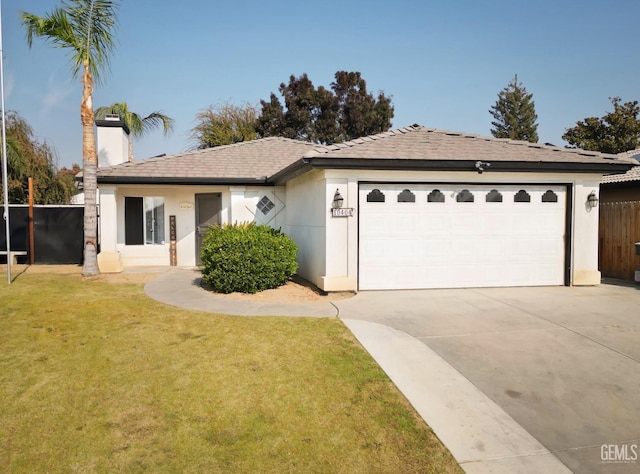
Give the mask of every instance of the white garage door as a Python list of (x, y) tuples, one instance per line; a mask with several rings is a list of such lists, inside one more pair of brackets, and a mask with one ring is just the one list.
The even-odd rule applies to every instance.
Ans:
[(360, 290), (553, 285), (564, 285), (566, 198), (566, 186), (511, 185), (379, 184), (361, 183), (359, 189), (359, 286)]

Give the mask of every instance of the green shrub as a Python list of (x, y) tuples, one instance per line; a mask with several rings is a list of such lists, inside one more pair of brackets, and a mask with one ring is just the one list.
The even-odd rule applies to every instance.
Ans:
[(257, 225), (251, 223), (210, 227), (204, 239), (201, 250), (202, 270), (203, 279), (215, 292), (226, 293), (237, 292), (254, 293), (283, 285), (296, 272), (298, 265), (296, 261), (297, 245), (287, 236), (280, 231), (265, 225)]

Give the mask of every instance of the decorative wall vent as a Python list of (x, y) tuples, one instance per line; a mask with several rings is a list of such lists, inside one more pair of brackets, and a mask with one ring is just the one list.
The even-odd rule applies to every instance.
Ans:
[(493, 188), (486, 196), (486, 202), (492, 202), (499, 203), (503, 202), (503, 197), (501, 193), (497, 190)]
[(530, 195), (524, 190), (519, 190), (514, 196), (514, 202), (524, 202), (528, 203), (532, 200), (531, 199)]
[(456, 201), (459, 202), (474, 202), (474, 195), (467, 189), (463, 189), (456, 197)]
[(397, 198), (397, 202), (415, 202), (415, 196), (409, 189), (405, 189), (400, 193), (399, 193)]
[(436, 189), (433, 190), (433, 191), (428, 194), (428, 197), (427, 202), (445, 203), (445, 196), (440, 190)]
[(264, 215), (267, 215), (275, 206), (275, 205), (267, 196), (263, 196), (263, 198), (258, 202), (257, 207)]
[(378, 189), (373, 189), (367, 196), (367, 202), (385, 202), (385, 195)]
[(558, 201), (558, 197), (556, 193), (551, 190), (547, 190), (542, 196), (542, 202), (545, 203), (547, 202), (552, 203), (557, 203)]

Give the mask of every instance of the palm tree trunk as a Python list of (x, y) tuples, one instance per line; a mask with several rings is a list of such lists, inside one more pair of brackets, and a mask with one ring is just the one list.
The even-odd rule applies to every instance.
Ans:
[(133, 163), (134, 162), (133, 145), (133, 137), (130, 132), (128, 139), (129, 139), (129, 162)]
[(83, 275), (90, 276), (99, 274), (97, 262), (97, 204), (96, 200), (97, 188), (97, 159), (94, 126), (94, 115), (92, 101), (93, 81), (87, 61), (84, 66), (83, 81), (83, 95), (80, 109), (83, 132), (83, 176), (84, 198), (84, 250)]

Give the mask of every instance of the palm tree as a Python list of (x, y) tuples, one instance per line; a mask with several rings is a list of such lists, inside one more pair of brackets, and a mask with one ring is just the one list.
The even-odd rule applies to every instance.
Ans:
[(25, 12), (21, 12), (21, 23), (26, 28), (27, 42), (31, 48), (34, 37), (43, 38), (45, 42), (68, 51), (71, 59), (71, 71), (74, 78), (82, 73), (83, 92), (80, 108), (80, 113), (83, 130), (83, 181), (85, 198), (84, 211), (84, 253), (83, 274), (87, 276), (99, 274), (97, 262), (97, 210), (96, 201), (97, 179), (97, 158), (94, 125), (94, 114), (92, 101), (94, 81), (100, 82), (102, 71), (108, 70), (110, 55), (114, 46), (114, 34), (116, 27), (116, 13), (119, 2), (106, 0), (64, 0), (61, 5), (43, 17)]
[[(155, 111), (143, 118), (136, 113), (129, 110), (126, 101), (119, 103), (114, 103), (109, 106), (101, 107), (95, 110), (95, 119), (104, 119), (108, 114), (118, 115), (123, 123), (128, 127), (133, 137), (141, 137), (152, 130), (160, 126), (163, 126), (163, 132), (165, 136), (174, 129), (174, 120), (158, 111)], [(133, 163), (133, 140), (129, 140), (129, 161)]]

